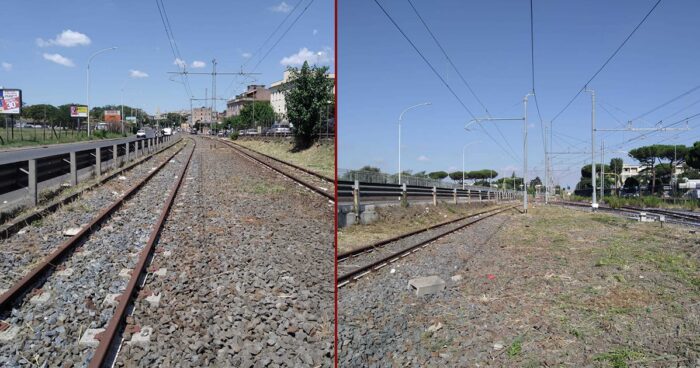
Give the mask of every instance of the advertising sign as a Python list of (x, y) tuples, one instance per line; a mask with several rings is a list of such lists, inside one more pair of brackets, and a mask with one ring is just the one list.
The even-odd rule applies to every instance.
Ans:
[(105, 110), (104, 113), (104, 121), (107, 122), (120, 122), (121, 120), (121, 115), (119, 110)]
[(127, 116), (125, 119), (125, 120), (130, 121), (136, 121), (136, 116)]
[(0, 114), (21, 114), (22, 97), (21, 90), (15, 89), (0, 89)]
[(72, 105), (70, 108), (70, 113), (71, 117), (77, 118), (82, 117), (87, 117), (87, 106), (80, 106)]

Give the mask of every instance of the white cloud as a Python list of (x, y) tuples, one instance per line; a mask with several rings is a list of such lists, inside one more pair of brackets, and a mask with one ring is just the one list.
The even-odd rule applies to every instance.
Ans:
[(206, 63), (202, 61), (198, 61), (196, 60), (192, 62), (191, 67), (194, 68), (204, 68), (206, 65)]
[(149, 76), (147, 73), (137, 70), (133, 70), (133, 69), (129, 71), (129, 73), (130, 77), (135, 78), (145, 78)]
[(3, 62), (1, 64), (3, 70), (8, 71), (10, 71), (12, 69), (13, 65), (11, 63)]
[(455, 166), (451, 166), (448, 168), (448, 172), (458, 171), (460, 169)]
[(69, 67), (74, 67), (75, 65), (72, 60), (69, 59), (59, 54), (52, 54), (44, 53), (43, 56), (44, 59), (48, 60), (61, 65)]
[(423, 162), (427, 162), (431, 160), (427, 157), (428, 156), (423, 155), (420, 155), (417, 159), (417, 160)]
[(305, 48), (303, 48), (298, 51), (300, 52), (284, 58), (279, 62), (283, 65), (288, 66), (297, 66), (302, 65), (306, 60), (311, 64), (328, 64), (331, 60), (331, 48), (325, 48), (321, 51), (314, 52)]
[(277, 5), (270, 8), (269, 9), (274, 12), (288, 13), (289, 12), (292, 10), (292, 7), (284, 1), (281, 2), (281, 3)]
[(38, 38), (36, 40), (37, 45), (41, 47), (56, 46), (70, 47), (79, 46), (85, 46), (90, 44), (91, 42), (90, 38), (86, 35), (79, 32), (74, 31), (70, 30), (65, 30), (53, 39), (45, 40)]
[(248, 59), (252, 57), (252, 54), (248, 52), (244, 52), (243, 54), (242, 52), (242, 57), (246, 59)]
[(176, 65), (181, 68), (183, 68), (188, 64), (185, 61), (179, 58), (176, 58), (173, 63), (175, 65)]
[(318, 33), (318, 30), (316, 29), (314, 29), (312, 33), (315, 37)]

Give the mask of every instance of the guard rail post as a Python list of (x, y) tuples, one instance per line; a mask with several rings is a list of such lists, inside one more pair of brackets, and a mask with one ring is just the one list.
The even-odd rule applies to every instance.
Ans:
[(37, 183), (38, 185), (37, 176), (37, 159), (29, 159), (28, 162), (28, 180), (29, 198), (31, 206), (36, 206), (38, 202), (38, 192)]
[(482, 194), (482, 190), (480, 189), (478, 190), (479, 202), (482, 202), (483, 200)]
[(116, 144), (114, 144), (112, 148), (113, 164), (113, 168), (116, 169), (118, 168), (118, 145)]
[(457, 204), (458, 203), (457, 198), (457, 189), (455, 188), (453, 188), (453, 198), (454, 204)]
[(471, 196), (470, 189), (467, 189), (466, 195), (467, 197), (467, 204), (470, 204), (471, 202)]
[(71, 152), (69, 153), (70, 165), (70, 182), (71, 186), (76, 186), (78, 182), (77, 169), (77, 153), (75, 152)]
[(138, 158), (142, 153), (142, 143), (144, 143), (140, 140), (138, 140), (136, 141), (135, 150), (135, 158)]
[(99, 147), (95, 149), (95, 175), (98, 179), (101, 175), (101, 147), (100, 149)]
[(436, 187), (434, 186), (432, 187), (433, 205), (436, 206), (437, 206), (437, 194)]
[(401, 196), (402, 200), (402, 204), (408, 204), (407, 193), (407, 187), (405, 183), (403, 183), (402, 186), (402, 191)]
[(360, 190), (359, 181), (355, 179), (353, 186), (353, 200), (354, 210), (356, 218), (356, 220), (360, 220)]

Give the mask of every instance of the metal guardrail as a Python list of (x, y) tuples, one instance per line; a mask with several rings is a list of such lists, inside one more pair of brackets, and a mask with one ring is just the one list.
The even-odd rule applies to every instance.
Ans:
[(481, 200), (500, 200), (515, 199), (519, 197), (522, 193), (509, 190), (499, 190), (494, 188), (480, 187), (469, 187), (464, 189), (432, 187), (401, 184), (386, 184), (361, 182), (357, 180), (353, 181), (341, 180), (337, 181), (338, 202), (352, 202), (355, 208), (359, 209), (361, 202), (361, 198), (369, 198), (368, 202), (390, 199), (400, 199), (406, 201), (432, 199), (435, 205), (438, 199), (448, 199), (457, 204), (460, 198)]
[(75, 150), (67, 149), (65, 153), (26, 160), (18, 161), (0, 165), (0, 195), (6, 194), (23, 189), (27, 190), (26, 198), (29, 205), (36, 206), (38, 202), (38, 185), (43, 182), (58, 178), (68, 174), (71, 186), (77, 185), (79, 180), (78, 171), (92, 167), (96, 176), (100, 176), (106, 167), (116, 168), (121, 163), (125, 163), (144, 155), (158, 150), (165, 144), (172, 141), (174, 136), (162, 136), (89, 149)]

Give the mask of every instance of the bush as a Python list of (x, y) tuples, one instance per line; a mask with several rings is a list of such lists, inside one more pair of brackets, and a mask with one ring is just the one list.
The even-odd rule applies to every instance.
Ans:
[(94, 130), (93, 133), (93, 137), (97, 139), (103, 139), (107, 137), (107, 131), (105, 130)]
[(238, 132), (232, 132), (229, 137), (232, 140), (237, 140), (239, 136)]

